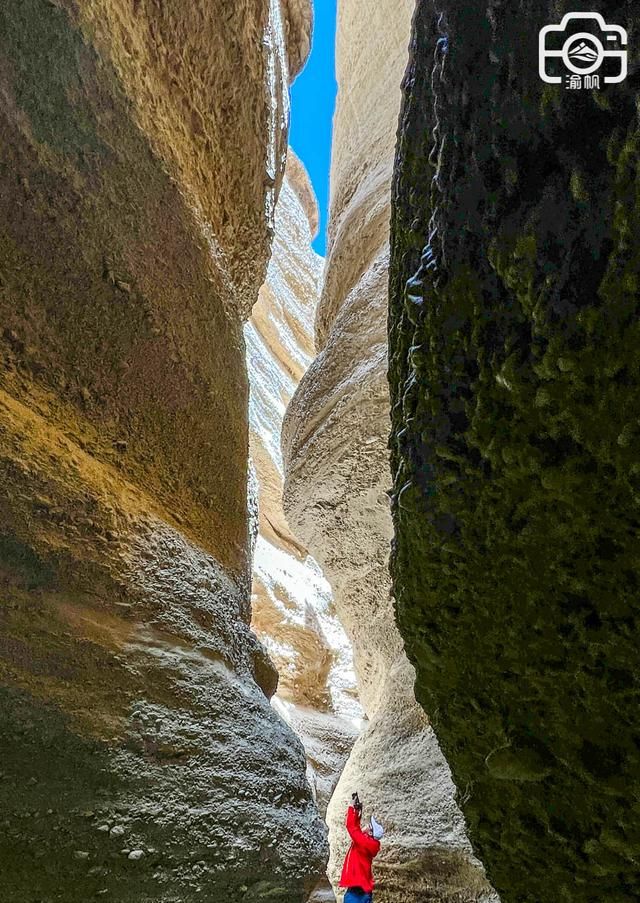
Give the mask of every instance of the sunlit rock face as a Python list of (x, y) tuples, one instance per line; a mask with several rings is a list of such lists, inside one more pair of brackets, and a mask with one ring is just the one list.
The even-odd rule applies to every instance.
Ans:
[(285, 511), (291, 527), (321, 565), (333, 589), (337, 613), (353, 644), (360, 696), (369, 722), (355, 746), (328, 810), (331, 848), (330, 874), (335, 886), (348, 842), (343, 820), (351, 792), (360, 791), (370, 815), (373, 810), (388, 830), (377, 864), (377, 900), (386, 903), (414, 900), (475, 900), (488, 890), (481, 868), (472, 858), (461, 815), (455, 803), (451, 777), (426, 716), (413, 697), (413, 673), (394, 622), (388, 565), (392, 528), (387, 491), (390, 485), (387, 445), (389, 417), (386, 321), (390, 192), (401, 81), (406, 62), (413, 3), (344, 1), (339, 4), (337, 59), (339, 91), (334, 130), (329, 251), (316, 323), (318, 354), (288, 407), (283, 434), (285, 465)]
[(283, 467), (280, 443), (284, 411), (314, 354), (313, 319), (319, 296), (322, 259), (310, 248), (318, 220), (316, 202), (305, 170), (290, 150), (284, 183), (277, 206), (275, 241), (267, 278), (245, 330), (250, 390), (250, 448), (258, 485), (259, 530), (254, 555), (252, 606), (252, 625), (279, 671), (278, 692), (273, 705), (293, 727), (304, 743), (309, 767), (309, 776), (320, 810), (324, 813), (357, 734), (362, 711), (357, 699), (350, 644), (335, 614), (330, 587), (317, 564), (289, 529), (282, 507)]
[[(538, 34), (543, 26), (559, 24), (558, 5), (544, 0), (515, 5), (423, 1), (418, 4), (399, 140), (394, 196), (390, 307), (390, 382), (392, 391), (395, 546), (393, 569), (399, 624), (418, 677), (417, 696), (430, 714), (453, 772), (474, 844), (504, 901), (550, 903), (632, 902), (640, 898), (639, 840), (638, 485), (640, 402), (638, 362), (639, 199), (638, 48), (631, 49), (629, 78), (593, 91), (544, 84), (538, 73)], [(596, 4), (610, 23), (638, 34), (640, 12), (636, 4)], [(580, 20), (565, 37), (586, 27)]]
[[(133, 108), (132, 112), (152, 149), (165, 161), (204, 224), (217, 270), (224, 283), (225, 304), (247, 316), (255, 301), (269, 253), (276, 196), (282, 177), (287, 147), (288, 83), (305, 58), (309, 46), (310, 0), (261, 0), (257, 3), (211, 0), (186, 3), (181, 0), (75, 0), (64, 1), (94, 43), (97, 50), (114, 68)], [(287, 43), (294, 55), (293, 66), (288, 66)]]
[(179, 3), (6, 0), (0, 8), (0, 223), (0, 308), (2, 315), (0, 394), (0, 857), (3, 901), (114, 899), (120, 903), (193, 899), (303, 901), (324, 869), (325, 833), (309, 788), (303, 746), (269, 703), (277, 675), (263, 648), (250, 630), (249, 537), (247, 513), (248, 392), (241, 318), (264, 280), (286, 139), (282, 126), (287, 83), (285, 20), (277, 3)]

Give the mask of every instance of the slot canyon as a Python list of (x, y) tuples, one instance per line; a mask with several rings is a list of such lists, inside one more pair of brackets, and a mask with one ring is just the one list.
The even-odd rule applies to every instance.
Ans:
[(320, 1), (259, 0), (1, 0), (0, 22), (0, 903), (336, 903), (348, 839), (344, 816), (355, 790), (386, 829), (375, 864), (375, 903), (629, 903), (640, 899), (640, 762), (638, 614), (640, 174), (638, 11), (625, 0), (588, 4), (630, 30), (628, 78), (601, 91), (572, 91), (543, 82), (538, 71), (538, 34), (568, 11), (564, 2), (486, 0), (336, 0), (336, 90), (325, 257), (313, 248), (323, 220), (312, 180), (290, 141), (290, 88), (309, 60)]

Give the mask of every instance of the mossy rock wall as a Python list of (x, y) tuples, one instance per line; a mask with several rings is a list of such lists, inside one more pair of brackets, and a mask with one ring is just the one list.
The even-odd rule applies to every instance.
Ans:
[[(453, 774), (474, 845), (504, 903), (572, 903), (601, 900), (630, 903), (640, 897), (640, 750), (638, 620), (640, 493), (640, 243), (638, 9), (631, 3), (464, 2), (420, 0), (417, 8), (399, 135), (393, 202), (389, 335), (395, 539), (392, 564), (398, 623), (417, 674), (417, 696), (431, 717)], [(570, 9), (596, 10), (630, 32), (629, 78), (623, 83), (581, 92), (544, 84), (538, 73), (538, 32)]]

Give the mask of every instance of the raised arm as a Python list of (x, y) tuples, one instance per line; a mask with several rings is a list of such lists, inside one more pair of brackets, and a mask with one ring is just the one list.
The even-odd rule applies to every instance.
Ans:
[(379, 851), (381, 843), (362, 831), (360, 824), (360, 814), (355, 810), (353, 806), (350, 806), (347, 811), (346, 824), (347, 830), (355, 846), (367, 851), (370, 855), (375, 856)]

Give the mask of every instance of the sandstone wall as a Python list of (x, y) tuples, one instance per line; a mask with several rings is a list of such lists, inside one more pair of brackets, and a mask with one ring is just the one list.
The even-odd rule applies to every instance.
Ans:
[(294, 79), (306, 61), (311, 47), (311, 40), (313, 20), (313, 4), (306, 0), (283, 0), (284, 29), (287, 51), (287, 59), (290, 79)]
[[(544, 84), (537, 72), (537, 37), (542, 26), (558, 23), (557, 4), (543, 0), (519, 5), (441, 0), (439, 28), (431, 1), (418, 4), (400, 133), (394, 195), (390, 319), (390, 382), (392, 391), (395, 546), (393, 569), (399, 624), (418, 675), (418, 697), (430, 714), (457, 783), (472, 839), (504, 901), (633, 901), (639, 898), (638, 824), (639, 728), (637, 552), (639, 435), (638, 310), (639, 151), (637, 49), (630, 48), (629, 79), (591, 91)], [(617, 2), (592, 6), (633, 35), (640, 25), (638, 8)]]
[(289, 529), (283, 510), (283, 465), (280, 445), (282, 421), (286, 407), (314, 354), (313, 319), (319, 297), (322, 260), (310, 247), (319, 221), (315, 197), (304, 168), (290, 150), (283, 187), (277, 205), (275, 242), (266, 280), (245, 330), (250, 391), (250, 448), (258, 486), (258, 532), (254, 556), (252, 604), (252, 626), (280, 672), (275, 707), (301, 738), (307, 755), (308, 774), (321, 815), (325, 810), (358, 733), (361, 710), (357, 698), (351, 648), (334, 611), (331, 589), (319, 567)]
[[(275, 242), (266, 280), (245, 330), (250, 391), (250, 450), (258, 484), (258, 534), (254, 556), (252, 604), (252, 625), (271, 657), (279, 673), (277, 700), (286, 712), (292, 704), (299, 714), (290, 714), (298, 723), (306, 711), (313, 721), (322, 713), (357, 720), (361, 714), (353, 671), (351, 647), (334, 612), (330, 587), (317, 564), (288, 528), (282, 505), (284, 471), (280, 445), (283, 414), (314, 353), (313, 320), (319, 296), (322, 259), (310, 248), (317, 222), (316, 202), (305, 169), (290, 150), (282, 192), (277, 207)], [(333, 788), (323, 790), (324, 809)], [(355, 739), (354, 728), (347, 723), (342, 727)]]
[(336, 882), (347, 845), (344, 817), (351, 791), (360, 790), (369, 814), (373, 809), (388, 831), (377, 865), (377, 899), (384, 903), (408, 900), (473, 900), (488, 889), (479, 864), (473, 861), (448, 770), (429, 723), (413, 696), (413, 673), (395, 625), (387, 564), (392, 528), (387, 491), (390, 484), (387, 447), (389, 408), (386, 320), (390, 192), (401, 81), (406, 62), (413, 2), (368, 2), (344, 0), (339, 4), (337, 58), (339, 91), (334, 130), (328, 260), (316, 323), (317, 355), (288, 408), (283, 433), (285, 464), (285, 510), (291, 528), (319, 562), (332, 587), (339, 616), (353, 644), (360, 695), (369, 723), (355, 746), (329, 808), (332, 880)]
[[(302, 900), (323, 870), (326, 839), (305, 776), (305, 750), (267, 702), (277, 683), (272, 663), (250, 630), (247, 500), (247, 387), (241, 313), (247, 312), (264, 278), (273, 226), (272, 213), (286, 149), (287, 25), (278, 3), (167, 2), (5, 0), (0, 11), (0, 307), (3, 325), (0, 371), (0, 769), (0, 864), (7, 903), (39, 899), (85, 900), (103, 892), (120, 901), (179, 900), (200, 892), (213, 898)], [(289, 47), (306, 45), (303, 25), (289, 32)], [(291, 4), (305, 22), (304, 5)]]

